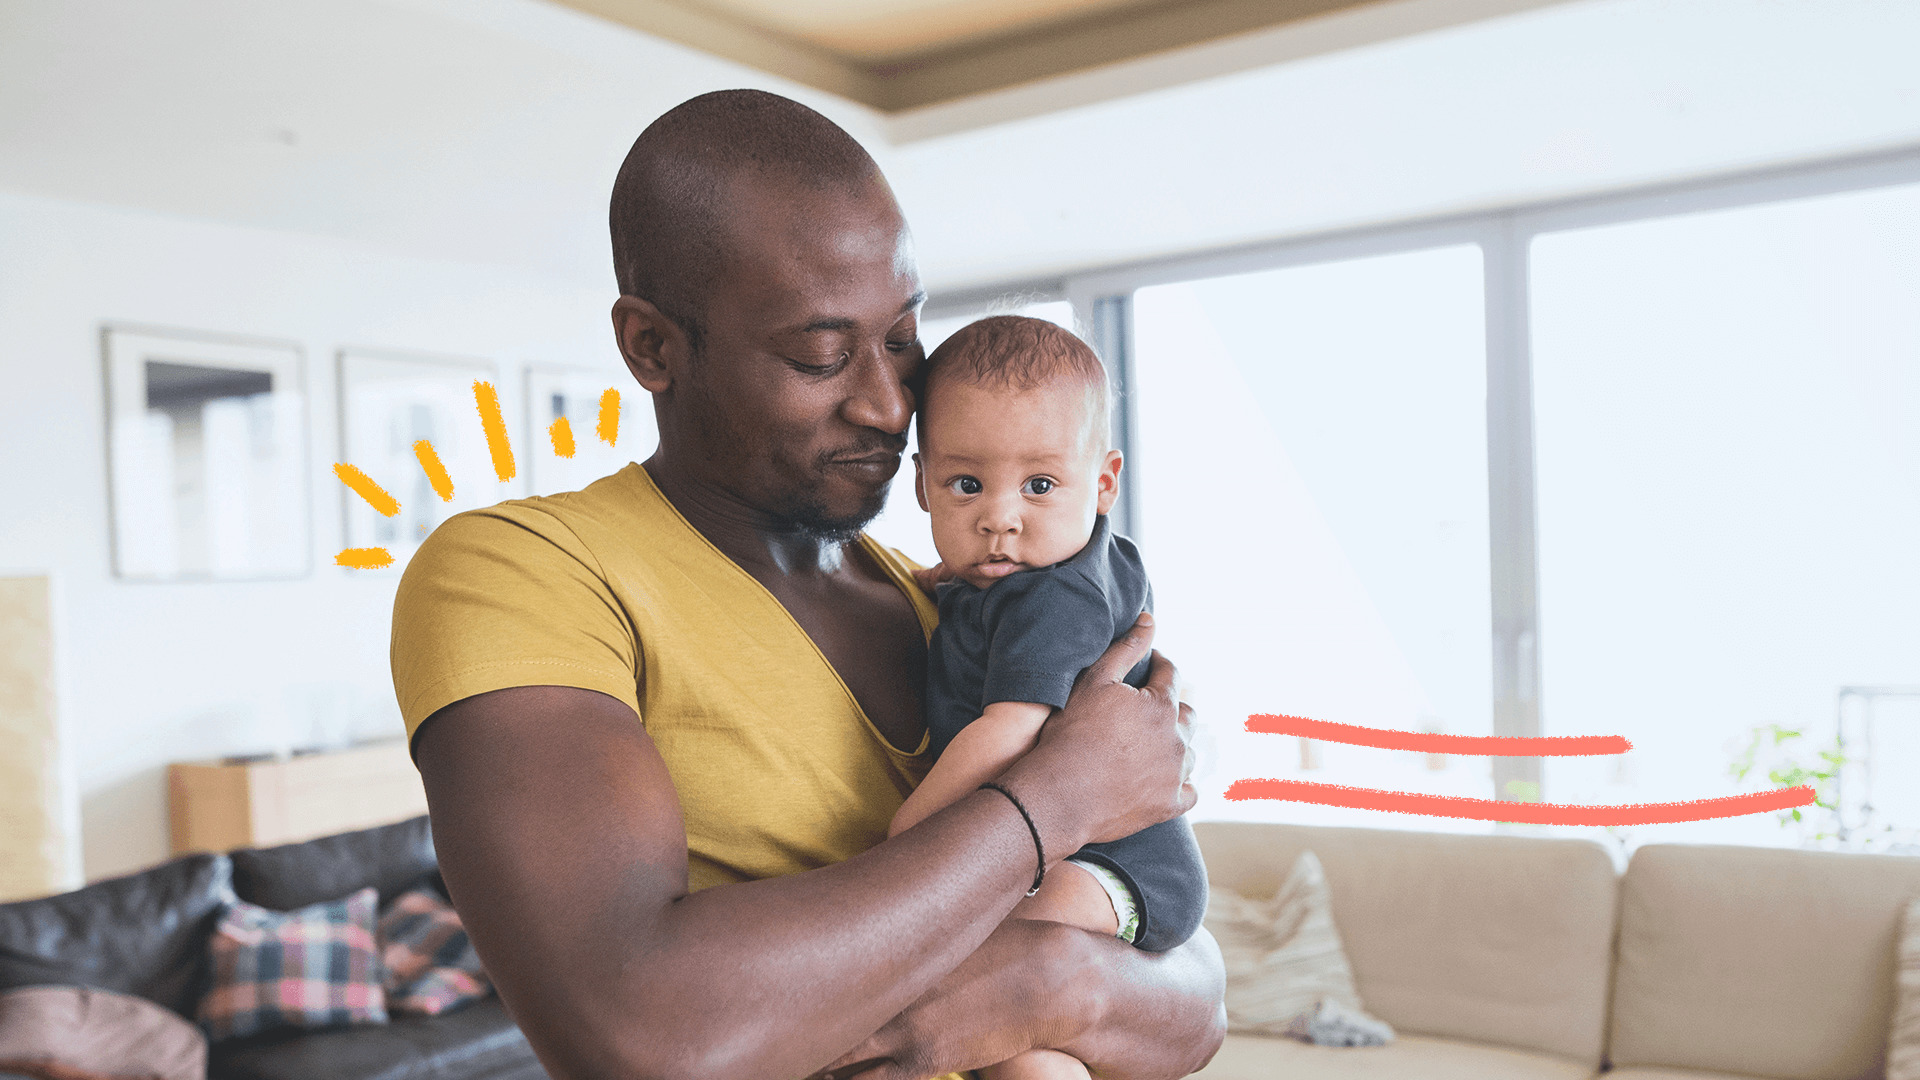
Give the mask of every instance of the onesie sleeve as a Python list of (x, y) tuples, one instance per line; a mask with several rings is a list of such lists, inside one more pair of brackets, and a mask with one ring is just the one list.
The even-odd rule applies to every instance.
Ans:
[(1162, 952), (1186, 942), (1200, 927), (1209, 900), (1206, 870), (1189, 822), (1183, 815), (1112, 842), (1092, 844), (1075, 853), (1073, 858), (1098, 863), (1118, 875), (1135, 897), (1138, 923), (1134, 944), (1143, 951)]
[(486, 692), (520, 686), (555, 685), (599, 691), (620, 700), (639, 714), (639, 645), (633, 624), (615, 597), (595, 557), (569, 528), (550, 514), (528, 505), (511, 503), (458, 515), (439, 525), (411, 559), (396, 594), (390, 650), (396, 694), (410, 740), (430, 715), (449, 704)]
[(991, 589), (984, 614), (989, 640), (982, 706), (1004, 701), (1030, 702), (1063, 708), (1075, 679), (1103, 653), (1113, 640), (1113, 618), (1107, 597), (1093, 582), (1077, 572), (1020, 574)]

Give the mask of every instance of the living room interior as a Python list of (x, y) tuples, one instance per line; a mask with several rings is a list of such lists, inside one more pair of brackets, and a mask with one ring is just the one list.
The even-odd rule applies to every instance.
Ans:
[[(652, 412), (608, 334), (607, 190), (630, 142), (654, 116), (700, 92), (750, 86), (801, 100), (851, 132), (880, 163), (914, 232), (927, 348), (981, 314), (1019, 311), (1070, 326), (1096, 347), (1120, 391), (1116, 430), (1127, 464), (1115, 519), (1152, 568), (1160, 647), (1180, 664), (1199, 714), (1196, 821), (1229, 946), (1229, 1038), (1207, 1077), (1920, 1078), (1920, 223), (1920, 6), (1900, 0), (1425, 0), (764, 3), (760, 0), (74, 0), (0, 7), (0, 455), (12, 495), (0, 542), (0, 992), (67, 982), (123, 993), (195, 1020), (212, 923), (234, 900), (282, 912), (374, 889), (382, 912), (433, 880), (433, 852), (388, 670), (390, 608), (409, 554), (452, 513), (579, 487), (652, 451)], [(545, 1076), (495, 1001), (413, 1020), (215, 1040), (168, 1076)], [(1335, 1004), (1392, 1031), (1386, 1046), (1315, 1046), (1296, 1005), (1233, 996), (1286, 949), (1266, 935), (1291, 903), (1299, 933), (1336, 934)], [(1394, 749), (1250, 728), (1260, 715), (1453, 738), (1625, 737), (1626, 752), (1559, 757)], [(1418, 814), (1229, 794), (1252, 778), (1505, 804), (1512, 816)], [(1539, 808), (1688, 803), (1807, 787), (1812, 802), (1740, 815), (1597, 825), (1536, 823)], [(922, 562), (938, 559), (908, 483), (898, 479), (872, 535)], [(152, 874), (146, 924), (108, 905), (33, 908)], [(436, 447), (450, 499), (416, 441)]]

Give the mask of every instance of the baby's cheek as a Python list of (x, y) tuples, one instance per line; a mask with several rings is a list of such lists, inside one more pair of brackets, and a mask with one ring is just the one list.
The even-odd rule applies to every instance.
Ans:
[(959, 520), (960, 515), (936, 510), (932, 516), (932, 530), (935, 547), (942, 560), (950, 564), (970, 562), (973, 553), (972, 531), (967, 522)]

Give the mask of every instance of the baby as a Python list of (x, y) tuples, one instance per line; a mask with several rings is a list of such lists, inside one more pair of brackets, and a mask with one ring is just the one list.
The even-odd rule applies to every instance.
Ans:
[[(1085, 342), (1052, 322), (1001, 315), (972, 323), (946, 340), (927, 360), (915, 459), (918, 500), (929, 513), (946, 583), (938, 586), (939, 623), (930, 642), (925, 713), (936, 764), (892, 820), (895, 835), (993, 780), (1031, 747), (1052, 711), (1064, 706), (1075, 679), (1151, 605), (1151, 591), (1136, 546), (1112, 532), (1106, 515), (1116, 500), (1123, 455), (1109, 441), (1110, 394), (1104, 367)], [(1206, 902), (1205, 873), (1186, 819), (1177, 818), (1111, 843), (1090, 845), (1048, 872), (1039, 891), (1014, 908), (1013, 917), (1051, 920), (1118, 936), (1149, 952), (1182, 944), (1198, 927)], [(1086, 1080), (1086, 1067), (1065, 1053), (1036, 1049), (987, 1070), (991, 1080)], [(1135, 686), (1145, 683), (1145, 659), (1126, 678)]]

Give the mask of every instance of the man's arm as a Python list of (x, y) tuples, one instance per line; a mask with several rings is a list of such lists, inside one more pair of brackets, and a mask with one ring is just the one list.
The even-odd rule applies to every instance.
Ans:
[[(1034, 870), (1033, 842), (1013, 805), (995, 792), (973, 793), (902, 836), (832, 868), (688, 894), (684, 825), (665, 765), (628, 706), (588, 690), (527, 686), (468, 698), (436, 713), (416, 736), (415, 751), (426, 785), (443, 874), (497, 987), (551, 1072), (567, 1080), (605, 1076), (721, 1080), (805, 1075), (824, 1066), (912, 1005), (979, 948), (1023, 895)], [(1034, 814), (1052, 860), (1089, 842), (1128, 834), (1192, 805), (1183, 767), (1186, 744), (1173, 697), (1171, 666), (1159, 659), (1147, 688), (1135, 690), (1118, 679), (1146, 649), (1152, 632), (1142, 625), (1102, 657), (1033, 751), (1001, 777)]]

